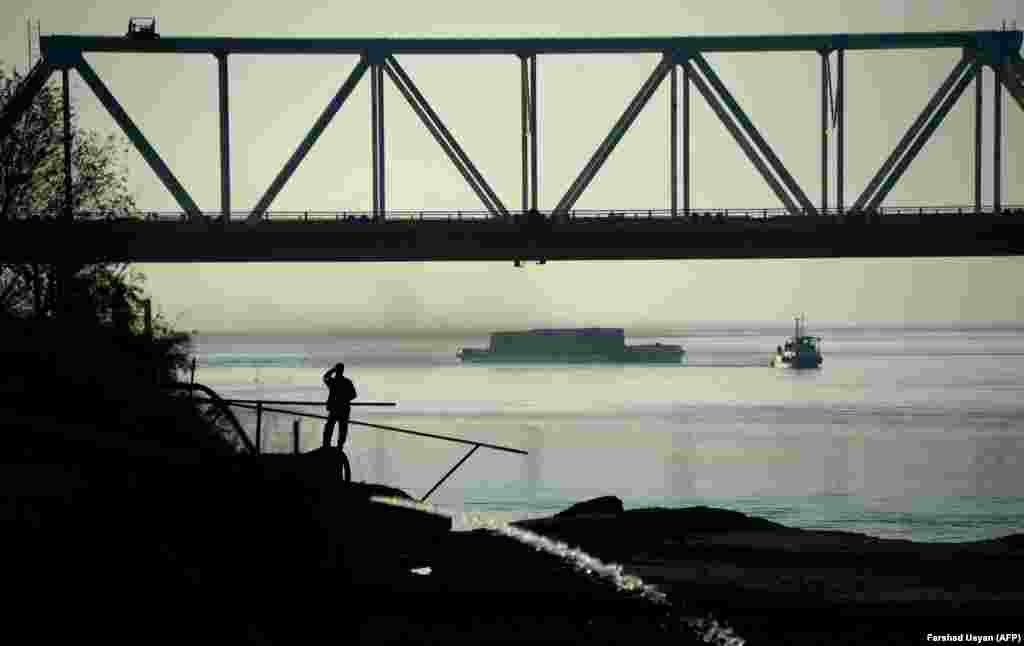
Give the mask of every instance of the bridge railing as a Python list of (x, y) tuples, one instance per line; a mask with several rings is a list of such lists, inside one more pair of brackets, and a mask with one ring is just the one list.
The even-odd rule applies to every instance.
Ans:
[[(606, 209), (574, 209), (555, 220), (562, 222), (625, 221), (650, 220), (726, 219), (737, 220), (768, 220), (792, 215), (785, 208), (693, 208), (688, 215), (681, 210), (644, 208)], [(272, 211), (255, 218), (249, 211), (235, 211), (230, 214), (231, 222), (253, 222), (372, 223), (377, 221), (371, 211), (334, 210), (305, 211)], [(519, 211), (511, 212), (508, 219), (493, 217), (487, 210), (388, 210), (383, 217), (384, 221), (527, 221), (528, 213)], [(183, 211), (142, 211), (127, 215), (98, 211), (80, 211), (75, 214), (75, 219), (83, 221), (116, 221), (180, 223), (200, 221), (218, 222), (222, 214), (218, 211), (202, 212), (199, 218), (191, 217)], [(871, 213), (881, 216), (905, 216), (972, 215), (976, 213), (973, 205), (896, 205), (880, 207)], [(15, 220), (46, 221), (59, 221), (63, 213), (56, 211), (24, 212), (15, 215)], [(852, 210), (830, 209), (806, 214), (828, 217), (857, 215)], [(1002, 206), (1002, 215), (1024, 215), (1024, 204), (1011, 204)], [(980, 214), (994, 214), (993, 205), (983, 205)], [(540, 211), (545, 218), (550, 218), (552, 213)]]

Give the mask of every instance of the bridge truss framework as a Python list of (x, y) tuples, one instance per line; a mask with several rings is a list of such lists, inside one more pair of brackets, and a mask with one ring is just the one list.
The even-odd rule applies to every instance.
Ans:
[[(662, 57), (551, 212), (552, 218), (568, 214), (666, 77), (671, 82), (669, 120), (671, 214), (690, 215), (690, 85), (696, 88), (790, 215), (876, 211), (972, 81), (975, 85), (975, 212), (982, 213), (983, 68), (993, 70), (993, 113), (992, 212), (1002, 212), (1002, 91), (1004, 87), (1024, 110), (1024, 62), (1021, 58), (1022, 31), (973, 31), (963, 32), (802, 35), (607, 38), (425, 39), (420, 38), (328, 39), (165, 37), (149, 39), (102, 36), (50, 35), (39, 39), (42, 56), (0, 116), (0, 139), (7, 134), (54, 72), (61, 71), (64, 98), (65, 218), (70, 219), (71, 161), (69, 73), (73, 68), (86, 83), (187, 215), (202, 216), (194, 200), (85, 58), (89, 52), (208, 54), (216, 58), (219, 104), (221, 200), (219, 223), (228, 224), (232, 209), (228, 57), (238, 54), (358, 54), (356, 65), (248, 215), (252, 219), (262, 219), (277, 196), (367, 72), (371, 83), (372, 214), (375, 219), (385, 219), (385, 161), (384, 76), (389, 78), (492, 217), (506, 219), (515, 212), (503, 203), (396, 57), (407, 54), (462, 55), (511, 55), (521, 59), (521, 213), (540, 212), (537, 103), (538, 57), (559, 54), (661, 53)], [(961, 48), (962, 56), (858, 197), (847, 207), (843, 190), (845, 92), (844, 55), (847, 50), (929, 49)], [(716, 52), (818, 52), (821, 58), (821, 189), (819, 207), (815, 206), (704, 56)], [(836, 126), (836, 181), (834, 207), (829, 208), (829, 122)], [(833, 63), (836, 69), (835, 97), (831, 97)], [(678, 198), (682, 171), (682, 205)]]

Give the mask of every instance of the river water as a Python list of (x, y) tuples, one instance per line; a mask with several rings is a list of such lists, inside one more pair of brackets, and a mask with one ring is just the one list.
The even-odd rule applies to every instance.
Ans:
[[(769, 367), (770, 356), (791, 330), (744, 327), (740, 324), (651, 338), (627, 336), (627, 343), (680, 343), (687, 351), (686, 366), (502, 366), (461, 365), (455, 354), (462, 347), (486, 347), (487, 337), (198, 336), (196, 381), (214, 388), (224, 397), (324, 401), (323, 371), (343, 360), (362, 401), (395, 401), (395, 408), (354, 408), (353, 419), (523, 449), (527, 456), (480, 449), (429, 497), (429, 502), (454, 514), (457, 529), (472, 526), (475, 518), (504, 521), (550, 515), (577, 501), (603, 495), (620, 496), (627, 508), (705, 505), (737, 510), (795, 527), (849, 530), (880, 537), (930, 541), (967, 541), (1024, 533), (1024, 329), (926, 329), (851, 327), (809, 330), (823, 337), (824, 366), (818, 371), (794, 371)], [(355, 480), (388, 483), (421, 498), (468, 450), (464, 445), (353, 426), (346, 447)], [(290, 451), (292, 415), (264, 414), (264, 450)], [(300, 422), (302, 450), (316, 449), (321, 440), (318, 420)], [(243, 424), (254, 432), (254, 414), (238, 411)], [(296, 410), (323, 413), (322, 406)]]

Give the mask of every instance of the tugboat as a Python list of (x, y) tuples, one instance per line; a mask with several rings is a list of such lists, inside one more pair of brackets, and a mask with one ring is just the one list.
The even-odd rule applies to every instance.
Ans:
[(568, 329), (544, 329), (510, 332), (498, 332), (491, 334), (489, 348), (464, 348), (456, 355), (465, 363), (637, 363), (682, 364), (686, 353), (680, 345), (660, 344), (625, 346), (624, 328), (573, 328)]
[(795, 317), (795, 324), (794, 335), (782, 346), (778, 346), (772, 361), (772, 367), (802, 369), (819, 368), (823, 360), (820, 350), (821, 337), (806, 335), (804, 317)]

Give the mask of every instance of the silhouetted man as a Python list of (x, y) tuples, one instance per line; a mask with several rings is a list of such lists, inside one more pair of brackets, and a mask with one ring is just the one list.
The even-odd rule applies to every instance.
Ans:
[(351, 408), (351, 401), (357, 397), (353, 382), (343, 375), (344, 369), (344, 364), (339, 362), (324, 374), (323, 381), (329, 389), (329, 394), (327, 403), (328, 417), (323, 433), (323, 447), (329, 449), (335, 424), (339, 425), (337, 447), (340, 452), (347, 438), (347, 429)]

